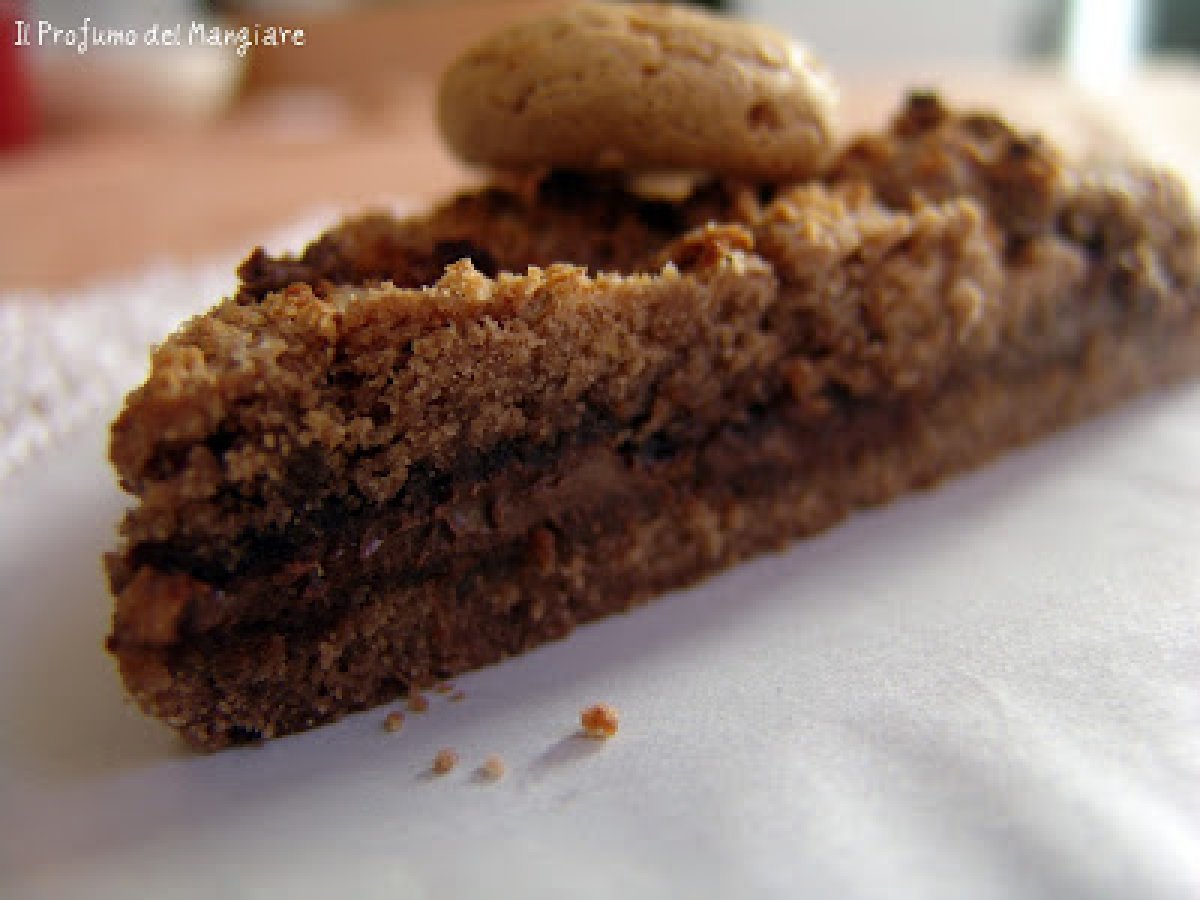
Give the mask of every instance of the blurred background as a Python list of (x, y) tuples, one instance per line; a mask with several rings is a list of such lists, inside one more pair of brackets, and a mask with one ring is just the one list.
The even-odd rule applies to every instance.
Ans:
[[(68, 289), (166, 257), (183, 262), (239, 247), (316, 209), (344, 209), (394, 203), (417, 205), (478, 178), (445, 156), (432, 125), (432, 97), (437, 75), (463, 47), (504, 22), (562, 4), (557, 0), (148, 0), (0, 0), (0, 210), (0, 291)], [(1170, 163), (1196, 159), (1200, 124), (1200, 4), (1194, 0), (849, 0), (715, 0), (701, 5), (780, 26), (800, 37), (830, 64), (844, 89), (846, 127), (879, 124), (909, 86), (937, 86), (953, 100), (1002, 105), (1016, 120), (1055, 128), (1086, 143), (1126, 143)]]

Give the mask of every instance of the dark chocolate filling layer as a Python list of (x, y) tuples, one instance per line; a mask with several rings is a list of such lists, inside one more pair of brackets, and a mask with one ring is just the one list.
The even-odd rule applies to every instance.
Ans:
[(170, 545), (141, 545), (134, 553), (135, 564), (166, 572), (181, 571), (211, 586), (195, 595), (180, 628), (185, 635), (263, 622), (286, 626), (321, 619), (369, 598), (373, 590), (411, 585), (465, 571), (485, 560), (525, 558), (565, 535), (583, 537), (598, 524), (653, 509), (709, 481), (721, 494), (746, 495), (769, 492), (775, 480), (792, 474), (763, 450), (781, 442), (812, 445), (815, 454), (832, 460), (870, 441), (871, 434), (892, 426), (898, 410), (886, 406), (852, 412), (850, 403), (819, 426), (791, 423), (783, 404), (763, 411), (741, 426), (727, 426), (707, 441), (681, 445), (653, 439), (636, 444), (619, 442), (614, 430), (594, 427), (563, 438), (556, 448), (505, 446), (463, 468), (452, 478), (425, 478), (392, 505), (350, 511), (327, 507), (319, 518), (253, 546), (254, 566), (233, 575), (208, 579), (202, 570), (188, 569), (186, 555)]

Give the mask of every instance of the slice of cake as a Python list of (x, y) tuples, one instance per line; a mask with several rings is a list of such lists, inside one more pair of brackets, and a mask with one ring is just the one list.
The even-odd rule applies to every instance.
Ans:
[[(116, 606), (109, 644), (132, 696), (199, 748), (216, 748), (305, 729), (565, 635), (575, 627), (832, 525), (851, 511), (935, 482), (1150, 387), (1200, 373), (1200, 231), (1183, 188), (1169, 176), (1137, 169), (1090, 171), (1067, 166), (1045, 142), (1016, 132), (992, 114), (950, 112), (931, 95), (914, 95), (885, 132), (855, 138), (834, 155), (803, 151), (814, 176), (705, 176), (675, 199), (647, 198), (622, 170), (639, 168), (639, 144), (624, 145), (590, 170), (522, 167), (505, 145), (504, 166), (526, 169), (408, 221), (375, 215), (340, 224), (295, 258), (254, 253), (241, 268), (241, 291), (185, 325), (154, 353), (150, 374), (113, 425), (111, 455), (124, 487), (138, 499), (121, 526), (125, 545), (106, 559)], [(657, 144), (646, 166), (663, 167)]]

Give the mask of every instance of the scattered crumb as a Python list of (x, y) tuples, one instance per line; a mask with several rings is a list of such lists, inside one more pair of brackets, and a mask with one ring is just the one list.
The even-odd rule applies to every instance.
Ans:
[(433, 688), (434, 692), (440, 694), (450, 694), (454, 689), (454, 685), (449, 682), (439, 682)]
[(466, 698), (466, 694), (461, 690), (455, 690), (448, 698), (449, 701), (454, 702), (459, 702)]
[(452, 771), (458, 763), (459, 759), (457, 752), (452, 748), (447, 747), (438, 751), (434, 758), (432, 765), (432, 770), (435, 774), (442, 775), (446, 774)]
[(496, 753), (487, 757), (481, 767), (480, 771), (483, 776), (490, 780), (498, 780), (503, 777), (506, 771), (506, 766), (502, 757)]
[(402, 728), (404, 721), (404, 714), (398, 711), (392, 711), (385, 717), (383, 725), (384, 729), (389, 732), (397, 732)]
[(615, 708), (607, 704), (595, 704), (583, 710), (580, 717), (581, 724), (586, 734), (590, 737), (602, 739), (612, 738), (617, 732), (619, 725), (619, 715)]
[(424, 712), (428, 710), (429, 704), (428, 699), (419, 691), (413, 690), (410, 694), (407, 703), (408, 709), (413, 712)]

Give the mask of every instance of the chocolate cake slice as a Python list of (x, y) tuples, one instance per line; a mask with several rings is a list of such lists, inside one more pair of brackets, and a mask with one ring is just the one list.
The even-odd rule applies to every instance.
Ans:
[(932, 96), (914, 96), (885, 132), (852, 140), (814, 181), (755, 185), (712, 178), (676, 201), (644, 199), (620, 175), (555, 172), (465, 194), (420, 218), (372, 216), (340, 224), (295, 258), (253, 254), (241, 268), (241, 291), (185, 325), (154, 353), (149, 380), (131, 394), (112, 430), (111, 458), (135, 503), (122, 523), (124, 545), (106, 560), (117, 607), (108, 644), (137, 703), (204, 749), (302, 730), (565, 635), (577, 624), (618, 611), (834, 524), (849, 513), (957, 473), (1150, 387), (1200, 373), (1200, 229), (1181, 184), (1152, 170), (1070, 168), (1045, 141), (1017, 133), (991, 114), (952, 114)]

